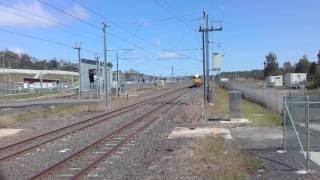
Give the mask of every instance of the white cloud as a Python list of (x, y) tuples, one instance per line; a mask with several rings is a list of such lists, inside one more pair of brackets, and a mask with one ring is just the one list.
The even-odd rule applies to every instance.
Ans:
[(76, 17), (80, 17), (79, 18), (84, 20), (89, 18), (89, 15), (87, 11), (77, 4), (76, 4), (72, 7), (71, 12), (71, 14), (75, 15)]
[(178, 58), (176, 59), (182, 58), (182, 56), (174, 52), (168, 51), (163, 51), (165, 52), (161, 52), (159, 57), (161, 58), (159, 59), (173, 59)]
[[(50, 9), (45, 8), (42, 4), (35, 0), (29, 0), (25, 1), (9, 1), (5, 3), (0, 3), (0, 25), (8, 27), (26, 27), (30, 28), (32, 27), (49, 28), (53, 26), (58, 26), (57, 22), (66, 23), (72, 21), (71, 17), (64, 16), (60, 13), (53, 10), (49, 11)], [(88, 19), (89, 15), (86, 10), (75, 4), (67, 11), (82, 19)], [(29, 13), (22, 12), (24, 11)]]

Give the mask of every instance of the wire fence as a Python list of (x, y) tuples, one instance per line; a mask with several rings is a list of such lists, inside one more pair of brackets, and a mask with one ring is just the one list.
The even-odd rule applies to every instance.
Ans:
[(310, 96), (285, 96), (283, 102), (284, 114), (283, 139), (284, 149), (293, 157), (297, 160), (303, 169), (307, 170), (314, 169), (318, 169), (320, 165), (320, 118), (319, 114), (320, 110), (320, 97)]
[(285, 89), (278, 89), (274, 88), (260, 87), (254, 84), (247, 83), (231, 82), (221, 82), (220, 85), (224, 88), (231, 90), (241, 91), (242, 97), (248, 100), (264, 106), (272, 111), (273, 113), (282, 114), (283, 110), (283, 96), (285, 96), (291, 94), (301, 95), (306, 94), (304, 90), (297, 89), (293, 90)]
[[(0, 103), (15, 101), (25, 100), (38, 99), (61, 98), (79, 98), (79, 86), (78, 81), (62, 82), (51, 84), (47, 83), (39, 84), (41, 83), (31, 84), (22, 83), (3, 81), (0, 80)], [(141, 82), (137, 82), (123, 83), (119, 84), (119, 93), (126, 93), (132, 90), (139, 90), (150, 89), (156, 87), (169, 86), (173, 84), (180, 83), (178, 82), (166, 82), (162, 84), (157, 81), (151, 81), (145, 82), (139, 81)], [(81, 98), (88, 98), (92, 99), (99, 98), (105, 94), (105, 90), (103, 84), (97, 87), (98, 83), (82, 83), (81, 88)], [(109, 95), (117, 95), (118, 93), (116, 82), (114, 81), (108, 89)]]

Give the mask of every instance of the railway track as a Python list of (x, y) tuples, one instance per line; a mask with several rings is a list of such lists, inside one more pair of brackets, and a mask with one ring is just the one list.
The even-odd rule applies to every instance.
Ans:
[(88, 174), (91, 170), (99, 165), (103, 161), (117, 151), (122, 147), (129, 142), (140, 133), (148, 127), (159, 118), (159, 114), (166, 113), (176, 105), (179, 103), (179, 99), (188, 95), (192, 91), (184, 91), (184, 92), (175, 97), (167, 102), (159, 105), (155, 108), (114, 131), (106, 135), (102, 138), (66, 158), (55, 164), (47, 168), (30, 178), (31, 180), (40, 179), (79, 179)]
[(29, 138), (7, 146), (0, 148), (0, 162), (4, 161), (9, 159), (26, 153), (39, 147), (43, 145), (54, 141), (76, 132), (82, 131), (88, 128), (98, 124), (112, 119), (113, 118), (142, 107), (161, 98), (162, 98), (180, 91), (187, 88), (181, 88), (168, 92), (164, 93), (160, 95), (141, 101), (137, 103), (120, 108), (113, 111), (96, 116), (61, 128)]

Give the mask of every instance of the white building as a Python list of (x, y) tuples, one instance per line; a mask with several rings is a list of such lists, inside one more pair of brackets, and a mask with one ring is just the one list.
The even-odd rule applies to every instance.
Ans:
[[(86, 91), (95, 90), (100, 83), (100, 87), (101, 91), (104, 91), (105, 80), (105, 76), (104, 72), (105, 72), (104, 64), (100, 62), (100, 66), (98, 66), (97, 62), (93, 60), (83, 59), (81, 59), (81, 65), (80, 63), (81, 69), (81, 91)], [(107, 78), (108, 76), (107, 83), (108, 89), (109, 91), (112, 87), (113, 83), (112, 72), (112, 64), (108, 62), (107, 73)], [(100, 67), (100, 71), (97, 71), (98, 67)]]
[(284, 82), (286, 86), (291, 88), (293, 87), (297, 88), (300, 87), (304, 87), (307, 79), (307, 74), (305, 73), (289, 73), (287, 74), (286, 74), (284, 78)]
[(266, 82), (268, 87), (276, 87), (283, 86), (283, 76), (281, 75), (277, 76), (268, 76)]
[(23, 84), (25, 89), (50, 89), (57, 88), (59, 84), (59, 80), (48, 79), (32, 78), (23, 78), (24, 83)]

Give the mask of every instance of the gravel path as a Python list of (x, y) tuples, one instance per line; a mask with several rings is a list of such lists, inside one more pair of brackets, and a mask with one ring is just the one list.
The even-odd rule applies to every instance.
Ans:
[(164, 171), (170, 174), (163, 174), (164, 170), (160, 172), (157, 171), (153, 163), (157, 163), (158, 159), (169, 155), (171, 158), (171, 153), (177, 149), (186, 147), (189, 142), (188, 140), (168, 140), (167, 137), (170, 131), (177, 126), (185, 124), (181, 119), (176, 119), (175, 117), (180, 115), (182, 108), (185, 104), (181, 104), (171, 111), (164, 115), (156, 122), (128, 144), (122, 148), (122, 150), (117, 152), (118, 154), (106, 159), (103, 164), (89, 174), (85, 179), (156, 179), (163, 179), (168, 175), (169, 179), (174, 179), (182, 177), (185, 175), (174, 172), (172, 168), (176, 166), (170, 166), (171, 172)]
[[(81, 121), (104, 113), (100, 112), (83, 112), (74, 115), (71, 119), (67, 119), (63, 117), (55, 117), (43, 119), (38, 119), (31, 122), (28, 122), (14, 126), (11, 128), (24, 129), (22, 132), (10, 137), (1, 138), (0, 147), (2, 147), (13, 143), (14, 142), (31, 137), (50, 131)], [(165, 93), (171, 90), (170, 87), (165, 87), (163, 88), (158, 88), (153, 91), (142, 92), (142, 93), (134, 97), (130, 97), (129, 99), (117, 99), (113, 100), (118, 103), (113, 103), (114, 105), (113, 109), (119, 108), (128, 105), (153, 97), (160, 94)], [(34, 112), (35, 113), (38, 111), (42, 111), (50, 107), (48, 106), (44, 106), (42, 107), (29, 107), (22, 109), (4, 109), (0, 110), (0, 115), (14, 114), (18, 114), (24, 111)], [(172, 86), (172, 88), (177, 88), (180, 86)]]
[(154, 108), (155, 105), (153, 105), (134, 112), (130, 114), (126, 114), (113, 119), (113, 120), (106, 123), (101, 123), (100, 125), (89, 128), (87, 131), (82, 131), (59, 140), (41, 147), (34, 152), (34, 151), (18, 157), (14, 160), (3, 163), (1, 168), (3, 173), (7, 179), (26, 179), (37, 172), (61, 160), (71, 154), (79, 150), (97, 140), (103, 135), (115, 130), (129, 121), (138, 117), (144, 112)]

